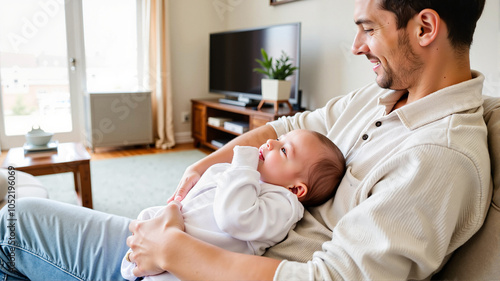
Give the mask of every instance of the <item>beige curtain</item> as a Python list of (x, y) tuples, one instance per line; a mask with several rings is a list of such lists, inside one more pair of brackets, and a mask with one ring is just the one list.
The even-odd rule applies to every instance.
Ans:
[(152, 92), (153, 124), (154, 128), (156, 128), (155, 132), (156, 148), (167, 149), (171, 148), (175, 145), (173, 119), (172, 95), (170, 57), (170, 49), (168, 21), (168, 15), (169, 7), (168, 0), (144, 0), (143, 4), (144, 33), (147, 37), (145, 41), (148, 42), (146, 50), (149, 57), (149, 86)]

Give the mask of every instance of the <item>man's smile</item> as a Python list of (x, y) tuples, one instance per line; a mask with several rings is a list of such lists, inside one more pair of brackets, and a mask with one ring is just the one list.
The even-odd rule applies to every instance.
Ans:
[(375, 70), (379, 67), (380, 67), (381, 64), (379, 60), (371, 59), (370, 58), (370, 62), (374, 64), (373, 69), (374, 70)]

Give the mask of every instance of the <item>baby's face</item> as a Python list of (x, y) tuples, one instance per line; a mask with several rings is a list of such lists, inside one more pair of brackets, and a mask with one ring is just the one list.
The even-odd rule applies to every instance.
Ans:
[(307, 179), (308, 167), (320, 156), (322, 146), (317, 138), (311, 132), (304, 130), (295, 130), (282, 136), (275, 140), (271, 138), (259, 148), (259, 161), (258, 170), (261, 175), (261, 180), (265, 182), (286, 187), (292, 186), (299, 182), (305, 183)]

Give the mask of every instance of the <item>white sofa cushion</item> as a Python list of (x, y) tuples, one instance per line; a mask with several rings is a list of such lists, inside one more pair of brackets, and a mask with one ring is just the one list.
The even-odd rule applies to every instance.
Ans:
[[(15, 183), (16, 199), (24, 197), (35, 197), (48, 198), (48, 193), (45, 187), (41, 183), (40, 181), (33, 176), (27, 173), (19, 171), (15, 171)], [(9, 184), (8, 183), (8, 170), (2, 168), (0, 171), (0, 207), (4, 206), (6, 202), (7, 193)]]

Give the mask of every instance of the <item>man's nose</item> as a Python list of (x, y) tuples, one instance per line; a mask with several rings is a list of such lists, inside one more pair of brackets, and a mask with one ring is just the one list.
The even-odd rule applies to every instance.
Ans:
[(364, 40), (364, 36), (359, 32), (358, 32), (355, 37), (352, 45), (351, 50), (354, 55), (361, 55), (366, 54), (369, 50), (368, 46), (365, 42)]

